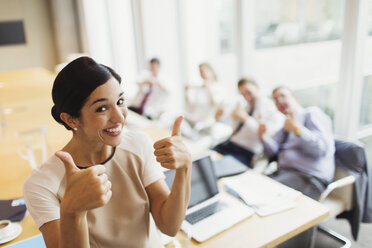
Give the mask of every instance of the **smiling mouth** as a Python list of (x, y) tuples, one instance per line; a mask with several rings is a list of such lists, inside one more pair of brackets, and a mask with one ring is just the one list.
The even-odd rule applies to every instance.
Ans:
[(121, 133), (122, 129), (122, 125), (120, 125), (114, 128), (110, 128), (102, 130), (105, 132), (103, 133), (106, 133), (108, 135), (113, 136), (117, 136)]

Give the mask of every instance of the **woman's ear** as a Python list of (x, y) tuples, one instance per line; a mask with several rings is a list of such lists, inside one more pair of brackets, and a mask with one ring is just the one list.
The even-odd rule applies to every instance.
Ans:
[(74, 129), (78, 127), (78, 123), (77, 119), (73, 117), (70, 114), (63, 112), (60, 115), (60, 119), (64, 122), (72, 129)]

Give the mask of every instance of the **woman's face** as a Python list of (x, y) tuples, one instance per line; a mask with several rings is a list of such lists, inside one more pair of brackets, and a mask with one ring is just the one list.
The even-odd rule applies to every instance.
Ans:
[(102, 85), (96, 88), (89, 96), (81, 111), (81, 116), (79, 119), (79, 131), (83, 132), (86, 137), (92, 142), (101, 142), (106, 145), (115, 146), (119, 145), (121, 137), (122, 130), (125, 124), (125, 120), (127, 116), (127, 107), (124, 101), (123, 92), (117, 80), (113, 77)]
[(214, 76), (212, 71), (207, 67), (203, 65), (202, 65), (200, 66), (199, 67), (200, 74), (202, 78), (202, 79), (207, 80), (213, 80)]

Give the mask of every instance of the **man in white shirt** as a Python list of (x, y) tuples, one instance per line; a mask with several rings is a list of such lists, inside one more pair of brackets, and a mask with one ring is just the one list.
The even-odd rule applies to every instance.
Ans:
[(169, 93), (165, 85), (165, 81), (160, 72), (160, 60), (156, 58), (152, 58), (149, 63), (149, 70), (145, 70), (139, 77), (137, 84), (138, 84), (139, 89), (135, 97), (131, 103), (129, 109), (141, 115), (145, 116), (150, 119), (157, 119), (164, 110), (164, 105)]
[(230, 113), (222, 107), (219, 108), (216, 113), (216, 119), (221, 120), (226, 119), (226, 117), (233, 119), (234, 122), (232, 135), (224, 142), (213, 148), (216, 151), (224, 155), (231, 155), (246, 165), (250, 167), (252, 166), (252, 159), (255, 154), (259, 154), (263, 152), (263, 147), (258, 135), (259, 122), (263, 122), (267, 123), (268, 134), (273, 134), (282, 127), (283, 117), (276, 109), (273, 103), (265, 97), (261, 96), (259, 85), (254, 80), (243, 78), (238, 81), (238, 88), (239, 92), (245, 99), (244, 103), (238, 103)]

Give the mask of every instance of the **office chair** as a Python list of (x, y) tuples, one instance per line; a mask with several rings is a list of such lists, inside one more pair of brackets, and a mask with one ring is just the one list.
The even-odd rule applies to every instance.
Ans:
[(23, 131), (15, 134), (20, 137), (24, 137), (23, 144), (18, 147), (18, 152), (21, 157), (29, 162), (30, 167), (34, 170), (38, 168), (38, 164), (39, 165), (45, 162), (51, 153), (51, 149), (47, 141), (47, 127), (43, 126), (42, 127), (30, 130)]
[[(334, 218), (342, 212), (351, 210), (353, 206), (353, 185), (355, 181), (354, 176), (349, 175), (341, 168), (336, 165), (336, 169), (335, 176), (333, 182), (328, 185), (326, 189), (321, 195), (319, 201), (320, 202), (328, 207), (330, 213), (327, 219)], [(343, 244), (342, 248), (351, 247), (351, 241), (345, 237), (327, 228), (318, 225), (317, 230), (338, 241), (342, 242)]]
[[(359, 142), (355, 142), (337, 139), (335, 141), (335, 165), (336, 165), (334, 178), (321, 195), (318, 201), (327, 206), (330, 213), (328, 219), (333, 218), (346, 211), (352, 210), (355, 206), (353, 205), (354, 199), (354, 188), (355, 177), (347, 172), (348, 170), (357, 173), (365, 171), (365, 166), (366, 160), (365, 156), (364, 145)], [(338, 241), (343, 243), (342, 248), (351, 247), (351, 241), (345, 237), (327, 228), (318, 225), (315, 229)], [(275, 159), (271, 159), (262, 170), (260, 169), (261, 173), (266, 174), (271, 174), (276, 168), (275, 163), (270, 164), (271, 160), (275, 162)], [(316, 232), (314, 232), (310, 243), (310, 247), (314, 247), (315, 243)]]
[[(364, 148), (362, 143), (335, 139), (335, 149), (336, 147), (335, 156), (336, 169), (333, 182), (329, 184), (324, 192), (323, 192), (318, 200), (329, 208), (330, 214), (328, 218), (333, 218), (345, 211), (349, 211), (353, 209), (353, 200), (354, 194), (353, 185), (355, 181), (355, 176), (348, 174), (347, 170), (363, 170), (365, 159), (365, 157), (359, 155), (364, 154)], [(319, 225), (316, 229), (334, 239), (343, 243), (343, 248), (351, 247), (351, 243), (349, 239), (331, 230)], [(313, 235), (313, 245), (315, 240)]]

